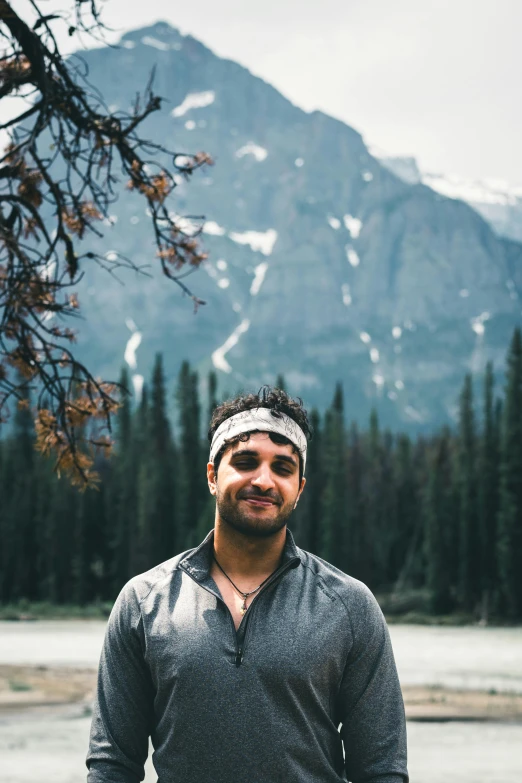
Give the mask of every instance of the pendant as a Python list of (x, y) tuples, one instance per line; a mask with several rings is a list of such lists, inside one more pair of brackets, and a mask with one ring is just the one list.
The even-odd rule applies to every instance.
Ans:
[(240, 609), (240, 612), (243, 616), (246, 612), (247, 610), (246, 601), (246, 597), (243, 602), (243, 604)]

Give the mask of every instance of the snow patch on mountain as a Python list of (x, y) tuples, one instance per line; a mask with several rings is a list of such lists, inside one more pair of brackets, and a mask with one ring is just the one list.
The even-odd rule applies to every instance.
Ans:
[(244, 319), (236, 328), (221, 347), (215, 350), (212, 354), (212, 361), (215, 368), (229, 374), (232, 370), (231, 366), (224, 356), (238, 343), (241, 335), (248, 331), (250, 324), (249, 319)]
[(268, 155), (268, 151), (264, 148), (251, 141), (237, 150), (235, 154), (237, 158), (241, 158), (247, 155), (253, 156), (258, 162), (262, 162), (266, 159)]
[(207, 261), (203, 266), (203, 268), (211, 279), (216, 280), (217, 280), (219, 276), (217, 271), (209, 261)]
[(215, 99), (215, 91), (204, 91), (197, 93), (188, 93), (182, 103), (172, 110), (171, 115), (176, 118), (183, 116), (190, 110), (200, 108), (204, 108), (212, 104)]
[(491, 316), (489, 312), (485, 311), (478, 316), (471, 319), (470, 323), (473, 330), (478, 336), (483, 336), (485, 332), (485, 322), (490, 319)]
[(267, 256), (271, 255), (274, 246), (278, 236), (277, 231), (269, 228), (266, 232), (261, 232), (252, 230), (243, 232), (229, 232), (228, 237), (238, 244), (249, 245), (254, 252), (260, 252)]
[(225, 228), (221, 227), (217, 222), (213, 221), (207, 221), (204, 225), (202, 231), (206, 234), (217, 236), (223, 236), (226, 232)]
[(177, 42), (173, 44), (170, 44), (164, 41), (162, 41), (152, 36), (146, 36), (141, 37), (141, 43), (148, 46), (155, 48), (161, 51), (177, 50), (181, 49), (181, 44)]
[[(177, 228), (187, 236), (194, 236), (200, 233), (201, 229), (201, 223), (184, 216), (171, 211), (169, 213), (169, 217), (175, 224)], [(167, 228), (168, 222), (160, 220), (159, 223)]]
[(350, 287), (347, 283), (343, 284), (341, 289), (342, 293), (343, 304), (346, 306), (350, 306), (352, 303), (352, 299), (350, 291)]
[(345, 247), (347, 258), (352, 267), (358, 267), (360, 263), (360, 259), (357, 253), (353, 247), (347, 244)]
[(488, 178), (481, 180), (470, 179), (454, 174), (447, 175), (420, 171), (414, 157), (392, 156), (374, 148), (370, 148), (372, 153), (384, 167), (391, 171), (400, 179), (409, 184), (423, 184), (445, 197), (464, 201), (477, 210), (499, 235), (522, 242), (522, 187), (511, 185), (503, 179)]
[(254, 271), (255, 275), (250, 288), (250, 294), (256, 297), (264, 281), (266, 273), (268, 269), (268, 262), (263, 262), (256, 266)]
[(129, 367), (134, 370), (137, 368), (137, 363), (136, 352), (141, 343), (142, 339), (142, 335), (140, 331), (135, 331), (131, 336), (127, 342), (124, 354), (124, 359)]
[(349, 214), (343, 216), (343, 220), (345, 227), (349, 232), (352, 239), (358, 239), (362, 226), (362, 221), (358, 218), (354, 217)]
[(455, 175), (440, 175), (427, 173), (422, 175), (422, 182), (432, 189), (452, 199), (459, 199), (470, 203), (485, 204), (509, 205), (514, 206), (522, 197), (522, 187), (510, 187), (506, 181), (488, 179), (483, 181), (471, 180)]
[(134, 389), (134, 393), (138, 401), (142, 400), (141, 399), (144, 382), (144, 376), (140, 374), (134, 374), (132, 377), (132, 381)]
[(48, 282), (53, 281), (57, 267), (56, 261), (50, 260), (39, 269), (39, 275), (42, 280)]
[(411, 420), (421, 424), (425, 420), (425, 416), (412, 406), (411, 405), (407, 405), (404, 410), (405, 415)]

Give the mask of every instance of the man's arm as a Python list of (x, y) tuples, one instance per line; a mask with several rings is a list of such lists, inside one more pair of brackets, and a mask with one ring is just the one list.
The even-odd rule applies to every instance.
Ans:
[(348, 607), (354, 637), (343, 675), (338, 704), (342, 736), (345, 752), (345, 765), (348, 780), (352, 783), (408, 783), (405, 716), (402, 696), (388, 631), (383, 615), (375, 599), (369, 590), (362, 585), (355, 602)]
[(149, 671), (144, 658), (144, 642), (142, 618), (134, 587), (129, 583), (121, 592), (110, 615), (99, 667), (97, 692), (94, 707), (87, 764), (89, 770), (87, 783), (138, 783), (144, 779), (144, 766), (148, 752), (148, 741), (153, 725), (153, 712), (154, 690)]

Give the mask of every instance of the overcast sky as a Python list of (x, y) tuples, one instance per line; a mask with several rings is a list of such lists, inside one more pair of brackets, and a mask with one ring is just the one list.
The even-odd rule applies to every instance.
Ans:
[(163, 0), (105, 0), (103, 16), (108, 23), (122, 31), (163, 19), (201, 40), (219, 55), (234, 59), (281, 90), (289, 99), (306, 110), (318, 108), (347, 122), (362, 133), (367, 142), (391, 153), (414, 155), (425, 171), (458, 174), (473, 178), (502, 178), (514, 185), (522, 185), (522, 111), (521, 90), (522, 60), (522, 0), (319, 0), (186, 0), (182, 3)]

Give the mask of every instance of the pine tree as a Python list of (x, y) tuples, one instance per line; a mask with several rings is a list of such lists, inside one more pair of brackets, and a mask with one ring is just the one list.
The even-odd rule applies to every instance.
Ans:
[(207, 385), (208, 391), (208, 415), (207, 430), (214, 411), (218, 404), (217, 399), (217, 388), (218, 384), (217, 375), (213, 370), (209, 372)]
[(179, 454), (179, 500), (177, 508), (178, 521), (177, 532), (177, 551), (181, 551), (197, 544), (198, 521), (208, 498), (205, 467), (207, 459), (206, 450), (204, 452), (201, 441), (200, 408), (197, 373), (191, 370), (189, 363), (185, 361), (181, 366), (176, 394), (178, 408), (180, 437)]
[(51, 511), (54, 493), (54, 486), (57, 481), (51, 460), (40, 457), (35, 460), (33, 477), (34, 497), (34, 518), (33, 523), (37, 552), (37, 600), (56, 600), (54, 565), (54, 550), (56, 545), (55, 524)]
[(388, 589), (396, 577), (395, 568), (393, 557), (397, 542), (400, 534), (398, 529), (399, 521), (397, 514), (396, 493), (396, 486), (394, 480), (394, 437), (388, 429), (383, 435), (379, 471), (379, 484), (377, 526), (378, 533), (376, 551), (378, 558), (379, 585)]
[(9, 457), (5, 464), (4, 482), (9, 491), (9, 497), (6, 501), (2, 499), (4, 523), (4, 541), (9, 543), (8, 547), (2, 546), (0, 567), (3, 585), (1, 592), (5, 595), (7, 600), (17, 600), (21, 598), (34, 598), (37, 588), (37, 554), (33, 527), (34, 511), (34, 497), (31, 484), (34, 464), (34, 424), (30, 408), (30, 398), (28, 390), (18, 403), (13, 418), (13, 434), (9, 442)]
[(305, 477), (306, 481), (306, 488), (292, 517), (290, 525), (297, 538), (299, 546), (315, 554), (319, 554), (321, 540), (323, 475), (322, 468), (322, 435), (319, 414), (315, 407), (310, 414), (310, 420), (313, 436), (308, 445)]
[(479, 468), (479, 514), (480, 568), (483, 617), (487, 617), (488, 611), (497, 579), (496, 568), (496, 525), (498, 513), (498, 490), (499, 474), (498, 470), (499, 454), (499, 432), (495, 415), (494, 404), (494, 377), (492, 363), (487, 363), (484, 384), (484, 413), (483, 432), (480, 445)]
[(451, 549), (455, 539), (453, 529), (456, 524), (453, 485), (453, 469), (450, 444), (452, 436), (446, 429), (437, 441), (429, 467), (428, 482), (425, 494), (425, 532), (424, 545), (426, 568), (426, 585), (430, 593), (430, 607), (432, 612), (439, 614), (449, 612), (455, 606), (452, 594), (452, 571), (449, 565), (452, 558)]
[(89, 568), (90, 564), (87, 559), (87, 531), (86, 518), (88, 514), (87, 506), (89, 502), (92, 492), (87, 491), (77, 498), (74, 523), (73, 553), (71, 561), (71, 572), (72, 590), (71, 599), (74, 604), (82, 606), (87, 603), (89, 597), (89, 575), (90, 577)]
[(498, 572), (503, 602), (509, 616), (518, 619), (522, 617), (522, 513), (522, 340), (520, 329), (517, 328), (514, 333), (508, 355), (507, 380), (502, 427), (500, 471), (500, 490), (497, 541)]
[[(7, 506), (8, 498), (7, 453), (7, 443), (0, 438), (0, 497), (2, 500), (0, 503), (0, 541), (4, 543), (0, 548), (0, 603), (7, 601), (7, 593), (9, 589), (5, 573), (5, 568), (7, 556), (8, 526)], [(1, 425), (0, 427), (0, 436), (1, 434)]]
[(145, 452), (148, 492), (148, 512), (146, 536), (151, 567), (175, 554), (175, 530), (174, 525), (175, 503), (175, 470), (173, 445), (171, 431), (166, 409), (166, 397), (162, 358), (158, 353), (154, 363), (151, 388), (151, 402), (148, 414), (147, 439)]
[(71, 563), (74, 558), (74, 538), (73, 521), (76, 516), (76, 503), (78, 496), (78, 491), (70, 485), (67, 481), (55, 478), (52, 482), (46, 525), (47, 536), (45, 572), (45, 599), (53, 603), (70, 603), (73, 593)]
[[(103, 458), (99, 458), (95, 464), (101, 478), (99, 491), (89, 491), (82, 497), (75, 492), (76, 507), (81, 499), (83, 503), (83, 520), (78, 508), (76, 512), (76, 519), (82, 523), (82, 528), (77, 528), (75, 540), (82, 536), (86, 544), (84, 557), (79, 565), (84, 571), (79, 570), (75, 572), (75, 588), (81, 596), (82, 578), (86, 578), (87, 584), (86, 590), (95, 600), (107, 600), (115, 597), (113, 575), (114, 575), (112, 526), (107, 518), (107, 509), (113, 504), (108, 504), (106, 495), (110, 486), (108, 479), (112, 466)], [(111, 537), (107, 534), (110, 529)]]
[(398, 578), (411, 545), (415, 541), (417, 530), (417, 521), (419, 517), (419, 504), (417, 494), (417, 487), (411, 440), (407, 435), (398, 435), (397, 445), (393, 460), (393, 474), (394, 500), (395, 506), (393, 518), (394, 522), (392, 531), (393, 535), (390, 543), (389, 558), (389, 576), (394, 581)]
[(323, 444), (324, 466), (324, 490), (322, 498), (321, 525), (321, 556), (329, 562), (338, 567), (343, 569), (347, 556), (347, 528), (346, 507), (345, 446), (344, 407), (342, 386), (337, 383), (332, 404), (325, 417)]
[(364, 472), (363, 491), (364, 505), (365, 541), (369, 543), (366, 547), (366, 580), (374, 590), (381, 585), (385, 577), (384, 572), (383, 543), (380, 537), (382, 530), (383, 522), (381, 510), (382, 494), (381, 480), (382, 464), (382, 442), (377, 411), (373, 409), (370, 416), (370, 426), (365, 445), (364, 454)]
[[(401, 566), (398, 570), (394, 590), (400, 592), (407, 587), (412, 588), (424, 587), (426, 582), (425, 535), (425, 507), (424, 498), (429, 479), (428, 456), (430, 445), (424, 436), (420, 436), (412, 446), (411, 467), (411, 484), (414, 495), (409, 499), (412, 503), (411, 511), (415, 516), (410, 537), (406, 544)], [(401, 497), (404, 503), (408, 505), (407, 489), (408, 479), (403, 475), (404, 485), (404, 495), (401, 491), (402, 485), (399, 481), (397, 500), (398, 504)], [(398, 436), (400, 441), (405, 436)], [(456, 563), (456, 553), (454, 557)]]
[(372, 543), (367, 537), (366, 514), (364, 492), (364, 482), (365, 460), (362, 439), (356, 424), (352, 422), (348, 436), (346, 459), (346, 510), (347, 514), (346, 571), (351, 575), (363, 581), (369, 581), (371, 573), (371, 549)]
[(131, 544), (130, 551), (130, 571), (133, 576), (146, 570), (150, 567), (151, 558), (149, 550), (149, 534), (148, 521), (150, 517), (151, 494), (150, 487), (150, 471), (148, 463), (149, 452), (148, 446), (149, 404), (148, 386), (144, 385), (139, 406), (135, 414), (132, 429), (131, 447), (135, 461), (136, 479), (136, 511), (130, 518), (130, 528), (129, 535)]
[(476, 439), (473, 403), (472, 377), (468, 374), (465, 378), (463, 389), (460, 398), (458, 470), (459, 495), (459, 601), (462, 608), (467, 611), (473, 610), (480, 596), (479, 581), (479, 569), (478, 523), (476, 461)]
[(132, 469), (131, 439), (132, 435), (132, 412), (129, 389), (129, 377), (127, 368), (123, 367), (120, 375), (121, 401), (116, 418), (115, 452), (113, 456), (110, 470), (105, 481), (106, 497), (106, 507), (105, 512), (110, 528), (111, 572), (111, 591), (115, 596), (130, 577), (129, 569), (130, 555), (130, 539), (129, 535), (131, 516), (135, 511), (135, 503), (129, 501), (129, 490), (134, 494), (136, 474)]

